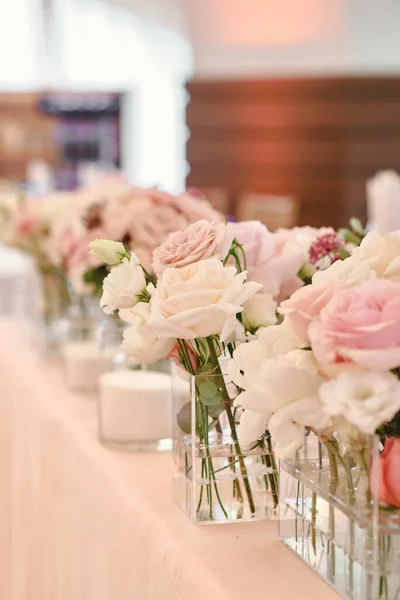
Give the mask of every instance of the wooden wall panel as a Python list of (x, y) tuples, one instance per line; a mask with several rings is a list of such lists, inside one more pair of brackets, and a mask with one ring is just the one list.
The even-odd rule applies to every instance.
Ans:
[(55, 139), (55, 118), (41, 113), (38, 107), (39, 99), (44, 95), (41, 93), (0, 93), (0, 177), (16, 181), (25, 181), (27, 164), (34, 159), (42, 159), (52, 166), (58, 165), (59, 155)]
[(233, 199), (245, 191), (293, 195), (301, 200), (300, 224), (343, 226), (352, 214), (365, 219), (365, 180), (380, 169), (393, 168), (400, 171), (400, 78), (344, 78), (292, 79), (256, 81), (193, 81), (188, 86), (190, 100), (187, 110), (187, 122), (190, 133), (187, 145), (187, 158), (190, 169), (187, 182), (190, 187), (223, 186)]

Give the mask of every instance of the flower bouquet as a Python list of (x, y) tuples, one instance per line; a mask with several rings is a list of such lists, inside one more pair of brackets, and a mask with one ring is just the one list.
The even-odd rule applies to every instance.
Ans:
[(252, 336), (261, 324), (265, 326), (276, 322), (276, 304), (269, 294), (260, 294), (262, 284), (246, 280), (246, 252), (234, 236), (235, 225), (199, 220), (185, 230), (173, 233), (154, 251), (151, 272), (120, 243), (98, 240), (91, 245), (93, 252), (114, 264), (104, 282), (101, 305), (108, 314), (118, 309), (120, 317), (130, 325), (124, 333), (123, 349), (137, 362), (152, 363), (164, 357), (170, 357), (175, 363), (174, 387), (175, 499), (194, 522), (224, 522), (270, 518), (276, 508), (278, 495), (275, 463), (269, 437), (264, 430), (254, 444), (245, 448), (240, 445), (238, 425), (240, 411), (233, 403), (239, 389), (231, 383), (226, 369), (228, 357), (232, 355), (237, 344)]
[[(56, 341), (56, 330), (58, 320), (64, 315), (70, 304), (71, 299), (67, 282), (61, 263), (61, 256), (58, 237), (58, 232), (68, 220), (74, 218), (77, 207), (74, 201), (74, 195), (70, 193), (56, 193), (51, 196), (40, 198), (28, 198), (16, 192), (13, 198), (1, 211), (2, 219), (0, 230), (1, 241), (6, 245), (22, 250), (30, 256), (38, 276), (40, 291), (40, 309), (42, 329), (46, 345), (52, 346)], [(33, 295), (33, 303), (37, 299)]]
[(298, 290), (278, 308), (284, 322), (260, 332), (257, 340), (237, 348), (229, 368), (233, 380), (243, 391), (237, 399), (245, 409), (241, 421), (241, 443), (248, 443), (267, 427), (274, 441), (276, 454), (281, 460), (281, 495), (280, 538), (348, 599), (357, 600), (398, 597), (400, 586), (399, 566), (400, 536), (399, 489), (400, 383), (399, 379), (400, 353), (400, 232), (383, 235), (374, 232), (367, 235), (349, 256), (314, 274), (311, 285)]

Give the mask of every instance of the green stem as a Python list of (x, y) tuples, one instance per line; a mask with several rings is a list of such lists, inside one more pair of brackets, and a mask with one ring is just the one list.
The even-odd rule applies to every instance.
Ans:
[(209, 447), (208, 432), (208, 408), (203, 406), (199, 400), (200, 409), (202, 413), (203, 421), (203, 436), (206, 452), (208, 463), (208, 474), (210, 493), (210, 520), (213, 517), (212, 512), (212, 490), (211, 486), (213, 485), (214, 487), (218, 502), (226, 519), (228, 515), (224, 507), (221, 499), (219, 493), (218, 487), (215, 479), (215, 475), (211, 456)]
[(279, 502), (279, 486), (277, 474), (277, 470), (275, 458), (272, 446), (271, 437), (268, 431), (266, 435), (266, 440), (268, 447), (268, 452), (265, 457), (266, 461), (268, 467), (272, 468), (272, 473), (268, 473), (268, 478), (270, 482), (272, 495), (274, 504), (274, 508), (276, 508)]
[(336, 450), (336, 446), (333, 441), (329, 441), (325, 443), (328, 451), (328, 456), (329, 464), (331, 479), (337, 481), (338, 479), (338, 470), (336, 458), (337, 453)]
[(215, 366), (215, 372), (219, 377), (221, 391), (223, 395), (223, 400), (236, 452), (239, 462), (240, 469), (250, 509), (251, 514), (255, 514), (255, 505), (245, 463), (237, 435), (235, 423), (231, 408), (231, 401), (227, 392), (223, 376), (216, 353), (213, 340), (208, 337), (208, 343), (210, 351), (210, 356), (212, 359)]
[(314, 552), (315, 555), (316, 553), (316, 528), (317, 500), (317, 496), (316, 492), (312, 492), (311, 514), (311, 521), (312, 527), (311, 531), (312, 541), (312, 545)]

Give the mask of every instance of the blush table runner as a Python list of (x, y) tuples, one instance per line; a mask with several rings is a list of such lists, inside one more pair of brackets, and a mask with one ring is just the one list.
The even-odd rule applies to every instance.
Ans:
[(339, 596), (278, 541), (276, 522), (199, 527), (191, 524), (171, 500), (172, 461), (170, 453), (120, 453), (103, 448), (97, 441), (96, 398), (67, 392), (64, 388), (61, 367), (55, 358), (46, 361), (38, 355), (27, 329), (10, 320), (2, 320), (0, 328), (0, 600), (248, 600), (259, 598), (266, 600), (338, 600)]

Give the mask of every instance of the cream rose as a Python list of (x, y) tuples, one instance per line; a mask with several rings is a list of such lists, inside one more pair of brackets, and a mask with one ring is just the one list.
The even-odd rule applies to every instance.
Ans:
[(170, 234), (167, 240), (156, 249), (153, 254), (153, 268), (155, 273), (159, 275), (167, 268), (173, 267), (178, 268), (209, 258), (225, 259), (230, 249), (233, 239), (233, 235), (229, 228), (223, 223), (211, 222), (204, 220), (199, 220), (191, 225), (183, 231), (178, 231)]
[(254, 283), (245, 283), (247, 272), (237, 274), (235, 267), (224, 267), (221, 261), (216, 259), (207, 259), (180, 269), (172, 268), (164, 271), (153, 296), (149, 324), (160, 338), (171, 338), (194, 339), (218, 334), (223, 342), (235, 329), (236, 315), (242, 311), (242, 306), (246, 300), (258, 292), (262, 285)]

